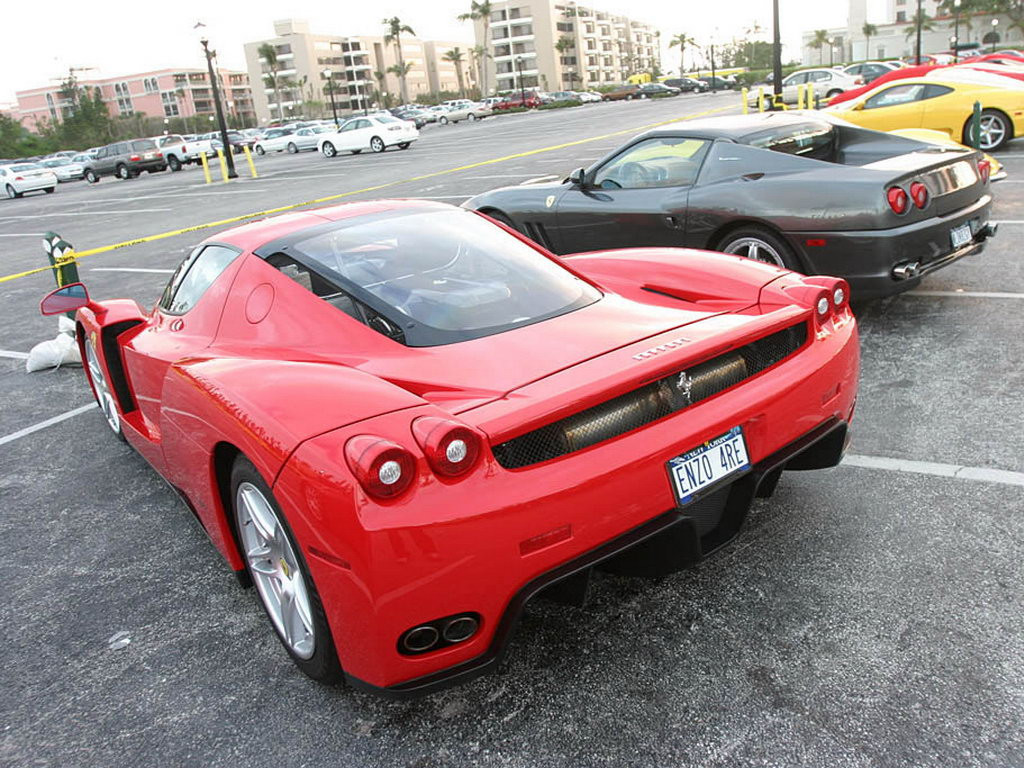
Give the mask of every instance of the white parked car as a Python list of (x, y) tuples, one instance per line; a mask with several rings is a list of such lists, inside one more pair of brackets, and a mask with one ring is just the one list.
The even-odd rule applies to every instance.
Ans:
[(592, 103), (601, 102), (602, 98), (600, 93), (589, 91), (575, 91), (576, 94), (582, 103)]
[(286, 148), (289, 153), (295, 153), (307, 150), (317, 150), (319, 139), (326, 134), (334, 133), (337, 129), (333, 122), (326, 124), (319, 124), (297, 130), (290, 138)]
[(0, 167), (0, 190), (4, 191), (8, 198), (19, 198), (27, 192), (43, 190), (47, 193), (52, 193), (59, 182), (54, 172), (38, 163), (16, 163)]
[[(785, 104), (796, 104), (800, 88), (810, 83), (816, 96), (823, 102), (845, 91), (861, 87), (864, 83), (863, 78), (856, 75), (850, 75), (838, 70), (827, 68), (815, 68), (792, 73), (782, 80), (782, 96)], [(758, 103), (758, 90), (754, 88), (749, 91), (748, 102), (752, 104)], [(765, 90), (765, 98), (770, 98), (772, 89), (768, 86)]]
[(325, 157), (333, 157), (340, 152), (346, 151), (356, 154), (367, 149), (374, 152), (383, 152), (387, 147), (396, 146), (406, 150), (420, 135), (413, 123), (401, 120), (389, 114), (350, 118), (337, 131), (321, 135), (318, 140), (317, 148)]
[(178, 172), (184, 165), (199, 162), (199, 144), (187, 142), (183, 136), (176, 134), (166, 134), (151, 138), (163, 154), (168, 166), (172, 172)]
[(82, 179), (84, 175), (84, 167), (83, 163), (76, 162), (69, 157), (64, 156), (41, 160), (40, 164), (53, 172), (56, 176), (59, 182), (68, 182)]
[(288, 144), (292, 142), (293, 130), (285, 127), (279, 128), (272, 128), (266, 131), (260, 139), (255, 142), (254, 147), (255, 152), (259, 155), (263, 155), (269, 152), (280, 152), (288, 149)]
[(467, 103), (449, 107), (447, 111), (438, 115), (438, 123), (443, 125), (449, 123), (456, 123), (462, 120), (474, 121), (488, 116), (493, 115), (493, 109), (488, 105), (480, 103), (469, 102)]

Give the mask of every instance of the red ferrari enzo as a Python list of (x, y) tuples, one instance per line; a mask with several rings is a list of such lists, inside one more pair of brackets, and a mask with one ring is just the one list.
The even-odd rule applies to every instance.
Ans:
[(395, 695), (419, 694), (495, 668), (525, 602), (540, 592), (560, 600), (581, 600), (594, 567), (621, 573), (665, 574), (691, 564), (738, 534), (753, 497), (770, 495), (782, 471), (835, 466), (841, 459), (856, 398), (859, 361), (857, 334), (843, 279), (803, 276), (742, 257), (671, 248), (630, 249), (559, 257), (482, 214), (427, 201), (377, 201), (286, 215), (238, 227), (202, 243), (180, 264), (151, 313), (129, 300), (92, 301), (81, 283), (65, 286), (42, 300), (44, 314), (74, 310), (89, 383), (111, 429), (130, 443), (181, 493), (241, 581), (252, 582), (275, 631), (294, 662), (308, 675)]

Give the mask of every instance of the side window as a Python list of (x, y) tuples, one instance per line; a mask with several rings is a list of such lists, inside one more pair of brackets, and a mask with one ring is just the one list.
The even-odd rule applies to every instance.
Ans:
[(954, 90), (949, 87), (940, 85), (930, 84), (925, 87), (925, 92), (922, 98), (925, 99), (930, 99), (939, 97), (950, 93)]
[(356, 128), (356, 121), (351, 121), (346, 123), (341, 127), (339, 132), (345, 132), (353, 130)]
[(694, 183), (709, 142), (705, 140), (679, 137), (661, 137), (642, 141), (628, 148), (599, 169), (595, 175), (593, 184), (604, 189), (633, 189), (687, 186)]
[(210, 245), (194, 251), (179, 266), (168, 283), (159, 303), (160, 309), (169, 314), (183, 314), (192, 309), (206, 291), (239, 254), (234, 249), (218, 245)]
[(371, 122), (365, 119), (361, 119), (356, 121), (356, 126), (355, 124), (356, 129), (362, 129), (371, 128), (372, 126)]
[(801, 72), (799, 73), (795, 73), (783, 81), (783, 84), (787, 86), (802, 84), (807, 82), (807, 72)]
[(809, 74), (809, 78), (808, 79), (812, 82), (821, 82), (830, 81), (832, 78), (832, 73), (821, 71), (816, 71)]
[(920, 100), (924, 97), (925, 90), (927, 86), (923, 84), (906, 84), (893, 86), (873, 95), (864, 102), (864, 109), (869, 109), (901, 105)]

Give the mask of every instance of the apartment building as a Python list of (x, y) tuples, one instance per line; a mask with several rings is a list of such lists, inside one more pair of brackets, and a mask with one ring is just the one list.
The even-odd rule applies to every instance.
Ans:
[(487, 92), (510, 90), (519, 87), (539, 87), (545, 90), (582, 89), (622, 83), (632, 74), (649, 71), (660, 66), (660, 32), (653, 25), (567, 0), (505, 0), (491, 3), (492, 11), (489, 19), (476, 21), (475, 27), (476, 43), (486, 46), (490, 55)]
[[(139, 114), (160, 118), (213, 116), (215, 108), (207, 69), (178, 68), (158, 70), (107, 78), (80, 79), (78, 85), (99, 91), (112, 116)], [(26, 128), (33, 130), (37, 123), (60, 121), (67, 113), (71, 105), (60, 93), (60, 84), (56, 82), (44, 87), (15, 92), (17, 103), (12, 113)], [(248, 124), (256, 121), (248, 73), (218, 68), (218, 84), (227, 115), (239, 124)]]
[[(305, 116), (310, 102), (319, 102), (324, 110), (331, 100), (329, 81), (334, 83), (334, 102), (340, 114), (372, 107), (380, 102), (382, 91), (397, 96), (400, 92), (399, 77), (387, 70), (398, 63), (398, 53), (395, 44), (385, 44), (383, 36), (342, 36), (311, 33), (307, 22), (295, 18), (274, 22), (275, 37), (248, 43), (244, 46), (247, 70), (252, 81), (261, 84), (253, 88), (253, 99), (259, 122)], [(401, 42), (403, 60), (413, 66), (405, 78), (409, 99), (413, 100), (420, 95), (443, 90), (457, 91), (457, 77), (454, 65), (442, 59), (446, 52), (457, 47), (467, 55), (471, 44), (461, 41), (431, 41), (403, 35)], [(277, 92), (266, 79), (271, 70), (269, 63), (260, 55), (260, 48), (266, 44), (272, 45), (277, 53)], [(463, 75), (468, 78), (468, 66), (463, 63)]]

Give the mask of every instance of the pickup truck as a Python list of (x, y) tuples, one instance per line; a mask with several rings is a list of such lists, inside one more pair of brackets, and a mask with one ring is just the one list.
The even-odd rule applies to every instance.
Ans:
[(168, 166), (172, 172), (177, 172), (185, 165), (199, 162), (199, 147), (178, 134), (166, 134), (159, 136), (151, 137), (163, 154)]

